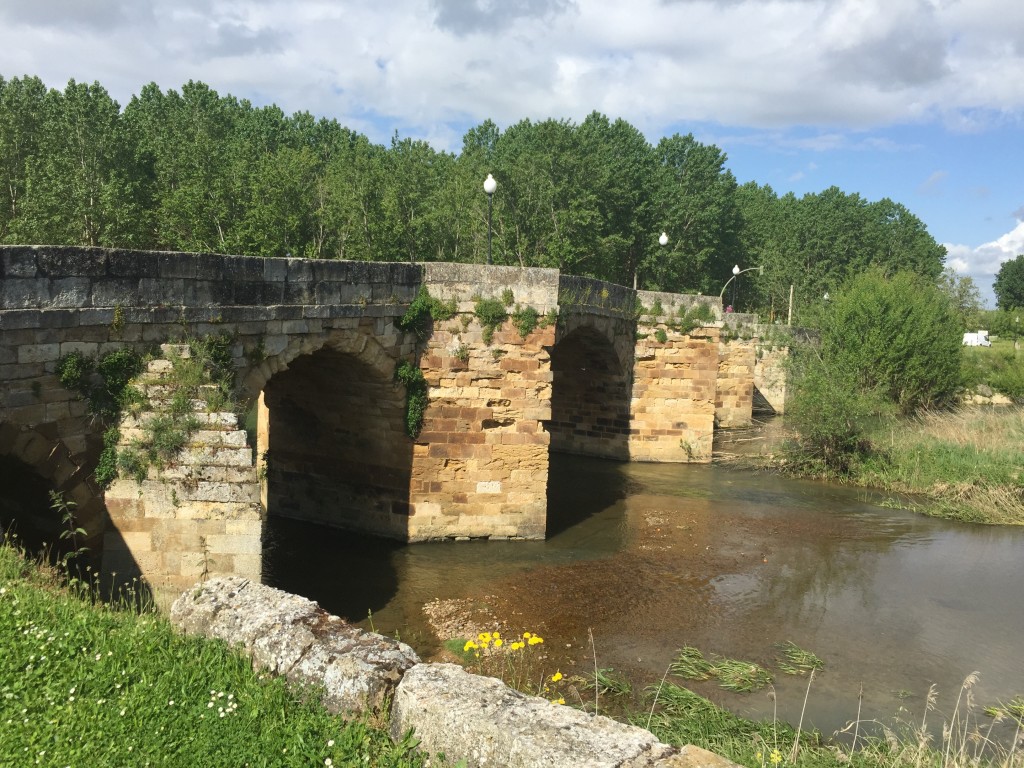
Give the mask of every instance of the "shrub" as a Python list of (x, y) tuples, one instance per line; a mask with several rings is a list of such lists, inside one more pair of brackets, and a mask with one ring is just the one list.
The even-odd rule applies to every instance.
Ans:
[(418, 366), (408, 361), (403, 361), (397, 366), (395, 374), (396, 380), (404, 385), (406, 390), (406, 430), (409, 437), (416, 439), (422, 429), (423, 420), (429, 400), (428, 395), (428, 389), (424, 375)]
[(829, 368), (841, 375), (849, 375), (860, 392), (876, 391), (907, 414), (925, 407), (943, 406), (951, 402), (960, 384), (962, 341), (956, 317), (948, 298), (935, 285), (912, 273), (902, 272), (890, 277), (877, 268), (853, 277), (837, 294), (823, 317), (821, 333), (821, 358)]
[(891, 277), (876, 268), (855, 276), (838, 293), (822, 319), (820, 349), (805, 345), (795, 354), (794, 396), (786, 412), (799, 433), (803, 456), (822, 461), (829, 470), (848, 472), (853, 461), (871, 449), (864, 435), (871, 419), (898, 409), (904, 413), (951, 403), (960, 384), (961, 344), (959, 329), (950, 301), (936, 286), (911, 273), (899, 273)]
[(512, 320), (520, 335), (524, 340), (532, 332), (536, 329), (540, 321), (540, 316), (536, 309), (530, 306), (522, 308), (517, 308), (512, 315)]

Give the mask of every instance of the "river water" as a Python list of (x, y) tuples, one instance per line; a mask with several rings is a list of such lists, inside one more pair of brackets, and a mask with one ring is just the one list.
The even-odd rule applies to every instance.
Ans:
[(464, 600), (484, 626), (542, 633), (547, 664), (564, 672), (592, 670), (594, 650), (600, 667), (611, 667), (640, 686), (658, 681), (680, 646), (689, 645), (711, 654), (757, 662), (774, 670), (776, 701), (764, 690), (746, 696), (725, 692), (712, 683), (686, 684), (731, 710), (753, 717), (771, 717), (775, 705), (782, 720), (798, 722), (807, 680), (777, 673), (775, 644), (790, 641), (817, 654), (827, 665), (811, 686), (805, 721), (829, 734), (857, 716), (859, 690), (863, 690), (862, 718), (890, 723), (899, 710), (908, 718), (919, 718), (930, 685), (937, 685), (940, 712), (952, 712), (964, 677), (979, 672), (974, 698), (981, 706), (1024, 694), (1024, 528), (975, 526), (936, 520), (887, 506), (887, 500), (866, 491), (713, 465), (635, 464), (552, 455), (548, 538), (545, 542), (469, 542), (404, 545), (270, 517), (265, 573), (267, 582), (319, 601), (326, 609), (388, 634), (397, 632), (427, 659), (441, 652), (421, 610), (430, 600)]

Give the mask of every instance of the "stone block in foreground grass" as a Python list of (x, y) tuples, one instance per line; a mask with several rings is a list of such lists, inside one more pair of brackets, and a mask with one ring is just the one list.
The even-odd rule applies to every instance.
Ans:
[(396, 686), (404, 673), (420, 660), (406, 644), (358, 628), (322, 610), (315, 602), (239, 577), (220, 577), (204, 582), (182, 594), (173, 604), (170, 615), (171, 623), (186, 633), (224, 640), (230, 645), (241, 647), (253, 660), (254, 666), (288, 678), (292, 682), (323, 687), (323, 704), (334, 713), (347, 713), (379, 708), (393, 697)]
[(469, 766), (504, 766), (511, 768), (546, 766), (587, 766), (595, 768), (735, 768), (734, 764), (706, 751), (690, 747), (680, 749), (661, 743), (646, 730), (517, 692), (497, 679), (472, 675), (459, 666), (448, 664), (419, 664), (408, 671), (398, 687), (392, 706), (392, 737), (398, 737), (412, 727), (423, 751), (465, 759)]

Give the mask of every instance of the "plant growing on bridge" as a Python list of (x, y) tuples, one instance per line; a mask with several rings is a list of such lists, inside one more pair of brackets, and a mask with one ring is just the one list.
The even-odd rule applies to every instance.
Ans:
[(530, 306), (524, 307), (517, 307), (512, 316), (512, 321), (514, 325), (523, 339), (527, 338), (540, 324), (540, 316), (536, 309)]
[[(234, 410), (232, 395), (234, 372), (232, 353), (234, 338), (226, 333), (191, 339), (187, 342), (190, 352), (187, 356), (172, 352), (168, 355), (173, 369), (163, 383), (170, 391), (170, 398), (163, 403), (163, 408), (143, 424), (144, 434), (129, 447), (119, 452), (116, 463), (118, 470), (140, 482), (144, 479), (150, 466), (162, 469), (187, 445), (191, 436), (201, 425), (195, 414), (198, 403), (210, 412)], [(104, 477), (108, 472), (109, 459), (104, 465)]]
[(425, 341), (431, 335), (432, 321), (443, 321), (454, 317), (457, 311), (457, 305), (454, 298), (446, 302), (431, 296), (426, 286), (421, 286), (416, 297), (410, 304), (402, 318), (397, 321), (396, 325), (400, 330), (413, 333), (419, 341)]
[(429, 401), (427, 384), (423, 373), (415, 363), (408, 361), (403, 361), (396, 367), (395, 379), (404, 385), (406, 392), (406, 431), (410, 438), (416, 439), (422, 430), (423, 420)]
[(492, 342), (494, 333), (508, 318), (506, 307), (502, 300), (477, 298), (475, 305), (474, 312), (482, 328), (484, 342), (489, 346)]

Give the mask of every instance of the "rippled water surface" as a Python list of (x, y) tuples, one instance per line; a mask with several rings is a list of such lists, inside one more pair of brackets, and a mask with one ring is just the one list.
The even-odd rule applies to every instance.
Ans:
[[(377, 631), (398, 632), (428, 658), (439, 650), (420, 609), (434, 598), (469, 598), (513, 629), (543, 632), (551, 664), (567, 669), (592, 667), (587, 630), (593, 631), (599, 663), (644, 684), (660, 679), (676, 650), (684, 644), (727, 657), (747, 659), (774, 667), (775, 644), (790, 641), (823, 657), (827, 668), (811, 687), (807, 719), (827, 733), (856, 716), (860, 686), (864, 692), (863, 717), (890, 721), (900, 706), (918, 713), (930, 684), (938, 685), (940, 709), (952, 710), (961, 681), (972, 671), (981, 673), (975, 696), (982, 705), (1024, 694), (1024, 529), (954, 524), (879, 505), (885, 500), (859, 490), (711, 466), (630, 464), (553, 455), (547, 542), (471, 542), (401, 545), (294, 522), (271, 519), (266, 569), (268, 582), (318, 600), (325, 608), (368, 626), (368, 612)], [(773, 703), (764, 691), (746, 696), (725, 693), (704, 682), (694, 688), (740, 713), (771, 716)], [(779, 715), (797, 721), (807, 680), (776, 675)]]

